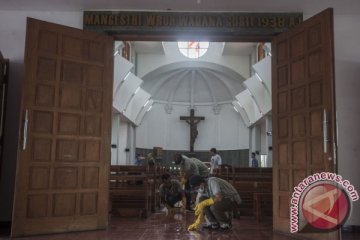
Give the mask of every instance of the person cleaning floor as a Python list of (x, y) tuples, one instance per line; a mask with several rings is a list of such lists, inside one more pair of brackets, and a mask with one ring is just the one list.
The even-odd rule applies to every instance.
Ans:
[(195, 217), (197, 217), (196, 221), (191, 225), (188, 228), (189, 231), (193, 231), (199, 229), (200, 225), (203, 220), (203, 214), (206, 222), (203, 226), (203, 228), (215, 230), (219, 229), (222, 230), (228, 230), (232, 228), (232, 223), (233, 211), (237, 206), (241, 204), (241, 200), (240, 196), (236, 190), (231, 184), (224, 180), (216, 177), (212, 177), (205, 179), (198, 175), (193, 175), (189, 180), (190, 185), (192, 189), (196, 190), (202, 194), (198, 203), (195, 208)]

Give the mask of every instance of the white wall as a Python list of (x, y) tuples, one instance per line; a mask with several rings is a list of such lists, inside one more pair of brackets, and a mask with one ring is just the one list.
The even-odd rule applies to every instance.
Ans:
[(210, 44), (209, 49), (203, 56), (198, 59), (193, 60), (186, 57), (179, 52), (177, 46), (177, 42), (164, 42), (163, 44), (165, 52), (165, 55), (153, 54), (143, 54), (139, 53), (137, 59), (137, 76), (142, 77), (148, 73), (162, 66), (172, 63), (176, 62), (193, 61), (201, 61), (214, 63), (222, 65), (227, 67), (238, 73), (245, 78), (249, 77), (250, 60), (249, 56), (223, 56), (222, 53), (223, 43), (215, 42)]
[(0, 11), (0, 48), (4, 56), (8, 58), (12, 61), (18, 61), (23, 62), (25, 41), (26, 18), (29, 17), (60, 24), (77, 28), (82, 28), (82, 13), (78, 12), (35, 12), (9, 11)]
[[(337, 69), (336, 76), (339, 80), (336, 86), (338, 98), (336, 102), (337, 106), (338, 126), (338, 160), (339, 164), (338, 171), (341, 176), (349, 181), (353, 184), (360, 195), (360, 178), (359, 176), (360, 162), (359, 158), (360, 154), (360, 150), (359, 146), (360, 142), (359, 126), (360, 120), (360, 107), (359, 101), (360, 83), (359, 79), (360, 73), (360, 62), (357, 63), (345, 61), (337, 61)], [(360, 207), (360, 200), (353, 203), (354, 208), (352, 212), (352, 215), (347, 224), (354, 225), (360, 225), (360, 219), (359, 211)]]
[[(137, 128), (136, 135), (136, 146), (142, 148), (153, 148), (154, 146), (161, 147), (168, 150), (180, 150), (189, 149), (190, 129), (188, 124), (184, 121), (180, 120), (180, 116), (189, 116), (190, 112), (188, 106), (174, 105), (171, 114), (167, 114), (164, 109), (164, 105), (159, 103), (155, 103), (152, 108), (145, 116), (141, 125)], [(239, 114), (235, 112), (231, 104), (221, 105), (221, 110), (219, 115), (215, 115), (211, 106), (197, 106), (195, 112), (195, 116), (205, 116), (205, 120), (198, 123), (198, 136), (195, 142), (194, 151), (206, 151), (212, 147), (223, 150), (245, 149), (249, 148), (248, 137), (249, 132), (242, 122)]]
[[(360, 32), (355, 30), (360, 24), (360, 16), (350, 15), (335, 16), (334, 26), (335, 30), (335, 62), (336, 84), (336, 97), (338, 128), (338, 173), (350, 181), (355, 187), (360, 195), (360, 173), (359, 175), (360, 163), (359, 159), (360, 151), (360, 137), (359, 133), (360, 113), (360, 97), (359, 99), (360, 87), (359, 77), (360, 75), (360, 50), (359, 46), (360, 40)], [(346, 224), (353, 225), (360, 225), (360, 201), (353, 202), (352, 215)]]

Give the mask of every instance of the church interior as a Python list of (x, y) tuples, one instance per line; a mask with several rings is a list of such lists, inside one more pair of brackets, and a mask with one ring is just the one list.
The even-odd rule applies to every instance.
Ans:
[[(130, 42), (130, 59), (136, 54), (136, 74), (125, 72), (132, 64), (119, 54), (115, 56), (115, 72), (114, 101), (114, 109), (118, 114), (113, 114), (112, 143), (118, 147), (112, 150), (112, 164), (130, 164), (137, 152), (145, 156), (156, 147), (162, 148), (161, 155), (157, 157), (156, 162), (167, 167), (172, 167), (172, 155), (176, 152), (193, 152), (205, 162), (209, 161), (209, 150), (213, 146), (220, 150), (224, 160), (223, 164), (233, 165), (237, 167), (249, 167), (250, 152), (257, 152), (263, 167), (271, 167), (271, 90), (271, 69), (270, 44), (217, 42), (200, 42), (188, 43), (184, 48), (186, 55), (194, 44), (194, 53), (198, 55), (197, 48), (204, 52), (204, 56), (189, 58), (181, 53), (178, 42), (148, 42)], [(190, 150), (189, 134), (190, 130), (189, 125), (180, 119), (183, 115), (190, 115), (190, 109), (194, 109), (194, 114), (203, 116), (203, 120), (196, 124), (197, 135), (194, 141), (194, 150)], [(262, 56), (262, 61), (257, 61), (258, 53)], [(196, 44), (205, 44), (204, 48), (199, 48)], [(128, 90), (129, 94), (123, 94)]]
[[(97, 0), (48, 3), (43, 0), (37, 0), (30, 4), (23, 0), (0, 3), (0, 46), (3, 77), (0, 136), (0, 239), (81, 239), (272, 239), (276, 240), (299, 239), (359, 239), (360, 211), (359, 201), (348, 199), (350, 205), (345, 223), (325, 234), (315, 232), (295, 234), (289, 232), (289, 195), (297, 183), (308, 175), (322, 171), (334, 172), (351, 182), (353, 189), (360, 190), (360, 179), (356, 170), (360, 165), (357, 159), (360, 139), (355, 130), (360, 117), (358, 107), (360, 86), (358, 82), (360, 50), (356, 47), (360, 34), (353, 29), (360, 21), (360, 4), (352, 0), (353, 7), (327, 0), (322, 3), (276, 1), (272, 4), (256, 0), (251, 3), (240, 3), (230, 0), (219, 2), (202, 0), (165, 2), (161, 1), (109, 1), (105, 3)], [(297, 83), (287, 90), (291, 100), (291, 107), (295, 106), (289, 121), (281, 111), (281, 101), (285, 101), (276, 89), (281, 83), (281, 67), (278, 48), (282, 44), (271, 38), (245, 39), (217, 37), (215, 42), (205, 36), (193, 39), (179, 35), (157, 37), (142, 36), (141, 30), (133, 36), (110, 34), (110, 47), (106, 53), (111, 55), (111, 67), (105, 69), (104, 79), (111, 75), (112, 92), (106, 92), (107, 84), (89, 86), (98, 75), (95, 70), (109, 63), (90, 62), (80, 59), (77, 64), (92, 67), (89, 74), (84, 66), (80, 74), (88, 78), (81, 87), (64, 81), (66, 75), (71, 79), (77, 77), (76, 67), (69, 66), (68, 74), (60, 72), (58, 62), (53, 73), (61, 83), (41, 82), (35, 93), (27, 95), (27, 75), (48, 76), (52, 70), (29, 70), (34, 58), (28, 56), (38, 54), (47, 68), (51, 58), (66, 62), (60, 67), (66, 70), (67, 62), (75, 61), (71, 54), (64, 57), (28, 50), (31, 35), (26, 27), (28, 17), (43, 21), (45, 36), (52, 40), (47, 22), (83, 30), (83, 11), (105, 9), (110, 11), (191, 12), (302, 12), (304, 21), (328, 8), (333, 8), (333, 52), (327, 55), (333, 63), (319, 68), (331, 73), (336, 94), (327, 97), (325, 90), (316, 93), (329, 100), (334, 110), (333, 132), (326, 136), (324, 127), (313, 123), (315, 108), (308, 109), (309, 118), (296, 118), (302, 113), (296, 106), (302, 96), (297, 90)], [(201, 228), (196, 231), (187, 230), (196, 218), (193, 212), (186, 211), (184, 207), (164, 208), (159, 193), (162, 174), (169, 173), (173, 179), (182, 180), (183, 173), (174, 161), (177, 153), (199, 159), (211, 169), (211, 148), (216, 148), (222, 159), (222, 166), (211, 175), (226, 180), (236, 189), (243, 202), (233, 213), (232, 229), (228, 230), (212, 230)], [(324, 139), (324, 145), (315, 138), (309, 139), (305, 148), (300, 144), (303, 139), (302, 132), (308, 137), (316, 127)], [(55, 85), (54, 102), (60, 102), (50, 118), (44, 112), (49, 111), (52, 97), (50, 87)], [(318, 50), (314, 48), (306, 52), (309, 56), (332, 49), (325, 44)], [(295, 83), (299, 56), (294, 56), (291, 77)], [(58, 45), (76, 52), (77, 41), (67, 45), (65, 40)], [(284, 150), (285, 141), (281, 134), (292, 137), (292, 145)], [(34, 113), (29, 113), (25, 106), (35, 98)], [(319, 117), (322, 122), (331, 122), (333, 117), (324, 114)], [(76, 108), (77, 89), (81, 89), (79, 99), (80, 112)], [(321, 166), (313, 160), (320, 155), (325, 159)], [(252, 152), (258, 160), (258, 168), (252, 165)], [(304, 68), (311, 75), (311, 65), (317, 66), (316, 61)], [(295, 128), (290, 133), (282, 131), (288, 125)], [(305, 104), (311, 105), (311, 87)], [(25, 135), (29, 116), (29, 140)], [(101, 123), (107, 113), (109, 124)], [(299, 44), (295, 37), (289, 37), (294, 43)], [(42, 42), (49, 50), (53, 45)], [(26, 142), (32, 151), (27, 152)], [(97, 112), (99, 106), (106, 110)], [(325, 153), (317, 153), (317, 147)], [(30, 163), (21, 163), (28, 158)], [(291, 162), (300, 161), (299, 166)], [(22, 193), (24, 186), (29, 189)]]

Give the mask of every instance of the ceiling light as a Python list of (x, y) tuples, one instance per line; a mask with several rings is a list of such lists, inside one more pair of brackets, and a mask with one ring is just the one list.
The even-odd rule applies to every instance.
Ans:
[(147, 100), (145, 104), (142, 106), (144, 107), (148, 106), (146, 105), (151, 101), (149, 100), (151, 99)]
[(123, 81), (124, 81), (130, 76), (131, 72), (128, 72), (124, 78)]
[(255, 74), (260, 81), (261, 82), (263, 82), (262, 78), (257, 74), (259, 73), (255, 73)]

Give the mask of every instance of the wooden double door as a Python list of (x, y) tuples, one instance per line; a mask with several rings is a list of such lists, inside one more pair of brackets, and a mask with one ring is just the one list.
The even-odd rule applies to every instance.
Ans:
[(113, 66), (113, 56), (114, 42), (110, 37), (28, 18), (25, 58), (25, 76), (22, 87), (21, 126), (13, 217), (12, 224), (12, 236), (16, 236), (106, 228), (108, 221), (108, 178), (110, 161), (112, 96)]
[[(334, 59), (333, 50), (333, 15), (332, 10), (328, 9), (304, 22), (293, 29), (274, 38), (272, 42), (272, 99), (273, 133), (273, 229), (283, 232), (290, 233), (290, 201), (295, 187), (308, 176), (320, 172), (336, 172), (336, 144), (335, 99)], [(312, 239), (340, 239), (339, 231), (323, 233), (312, 233), (296, 234), (297, 236)]]
[[(32, 19), (28, 19), (27, 31), (25, 65), (21, 114), (21, 127), (19, 150), (12, 232), (13, 236), (98, 229), (106, 227), (108, 222), (108, 181), (110, 158), (113, 58), (113, 39), (93, 33)], [(307, 175), (321, 171), (335, 171), (335, 147), (336, 143), (335, 124), (332, 9), (328, 9), (306, 21), (293, 29), (274, 38), (272, 42), (272, 96), (273, 116), (273, 221), (274, 230), (289, 233), (289, 212), (292, 189)], [(339, 237), (337, 231), (326, 234), (307, 234), (306, 238), (321, 239), (335, 239)], [(327, 116), (327, 133), (325, 145), (323, 133), (324, 111)]]

